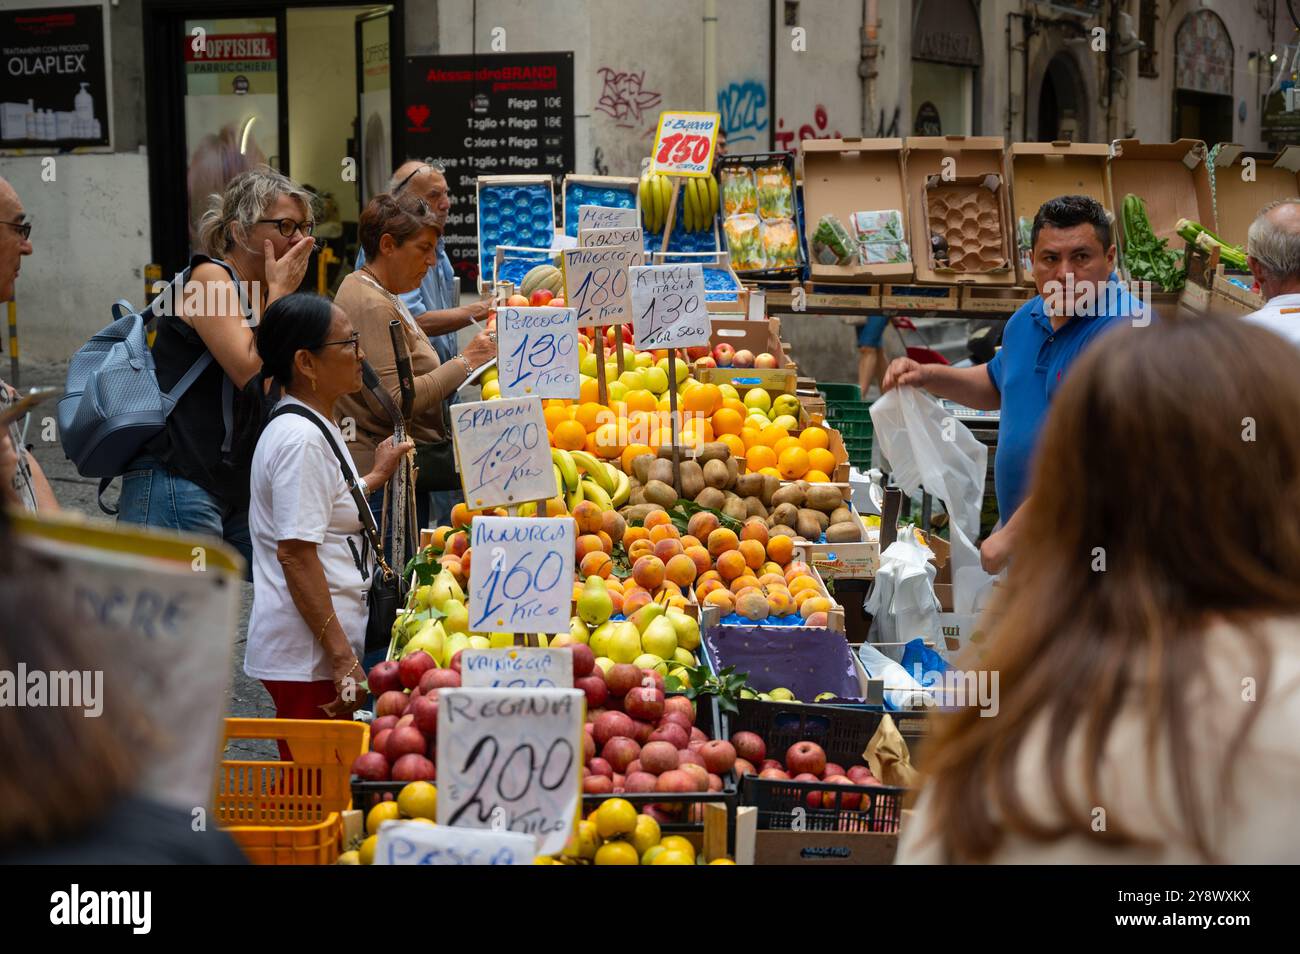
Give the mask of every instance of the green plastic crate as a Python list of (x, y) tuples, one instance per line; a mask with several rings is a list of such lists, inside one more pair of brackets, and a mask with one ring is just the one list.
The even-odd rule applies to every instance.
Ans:
[(860, 401), (855, 403), (831, 406), (828, 405), (827, 414), (827, 420), (862, 422), (871, 423), (870, 406)]
[(823, 395), (828, 405), (844, 401), (858, 402), (861, 398), (859, 386), (853, 383), (843, 383), (827, 382), (818, 384), (818, 389)]

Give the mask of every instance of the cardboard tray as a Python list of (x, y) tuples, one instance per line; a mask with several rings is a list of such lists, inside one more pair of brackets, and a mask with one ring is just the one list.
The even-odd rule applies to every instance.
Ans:
[[(990, 174), (982, 176), (960, 176), (946, 181), (940, 176), (929, 176), (926, 181), (922, 205), (931, 234), (935, 233), (934, 220), (942, 210), (962, 212), (952, 208), (953, 199), (939, 199), (939, 191), (962, 193), (961, 201), (974, 197), (977, 203), (982, 202), (986, 209), (991, 208), (999, 218), (996, 228), (998, 244), (984, 243), (979, 244), (981, 259), (987, 253), (994, 262), (1001, 262), (979, 270), (965, 270), (934, 261), (929, 264), (940, 275), (951, 276), (950, 280), (956, 283), (965, 283), (972, 275), (985, 275), (1013, 269), (1008, 240), (1009, 225), (1005, 222), (1004, 184), (1001, 175)], [(970, 212), (965, 212), (961, 232), (966, 234)], [(954, 229), (945, 223), (943, 228), (949, 237), (953, 236)], [(968, 255), (971, 248), (958, 249), (959, 254)], [(952, 255), (952, 242), (948, 241), (950, 260)], [(975, 226), (982, 233), (983, 229)]]
[[(580, 186), (586, 189), (605, 190), (617, 193), (617, 204), (611, 207), (635, 209), (637, 198), (639, 180), (633, 177), (601, 176), (568, 174), (564, 177), (561, 189), (562, 194), (561, 209), (564, 234), (577, 238), (577, 218), (579, 205), (575, 203), (570, 209), (570, 186)], [(582, 202), (589, 205), (606, 205), (606, 202)]]
[[(551, 175), (499, 175), (495, 176), (479, 176), (476, 181), (476, 226), (477, 260), (480, 270), (478, 286), (480, 292), (492, 285), (494, 274), (485, 276), (483, 267), (486, 263), (485, 257), (486, 253), (481, 202), (483, 192), (491, 188), (514, 186), (545, 187), (549, 199), (550, 223), (547, 243), (548, 249), (555, 230), (554, 195), (554, 181)], [(495, 243), (492, 257), (495, 264)]]
[[(793, 634), (803, 634), (814, 630), (804, 625), (764, 626), (761, 622), (740, 624), (721, 623), (722, 614), (719, 608), (708, 604), (699, 604), (699, 621), (701, 630), (706, 631), (716, 627), (727, 629), (753, 629), (772, 632), (788, 631)], [(816, 567), (811, 567), (813, 577), (817, 584), (819, 594), (830, 599), (831, 603), (826, 630), (843, 635), (845, 631), (844, 610), (827, 589)]]
[[(725, 155), (718, 164), (717, 170), (719, 181), (719, 208), (716, 215), (719, 220), (725, 221), (725, 214), (721, 192), (721, 174), (723, 170), (740, 167), (754, 169), (772, 165), (780, 165), (785, 168), (791, 183), (791, 191), (794, 209), (791, 218), (795, 225), (797, 235), (803, 234), (800, 204), (797, 200), (797, 179), (793, 154), (786, 152), (773, 153)], [(807, 263), (804, 249), (805, 243), (798, 244), (798, 262), (797, 266), (759, 269), (744, 272), (746, 281), (791, 281), (797, 279)], [(719, 228), (722, 245), (727, 245), (725, 226)]]
[(1105, 143), (1073, 143), (1065, 141), (1054, 141), (1047, 143), (1013, 143), (1005, 156), (1005, 178), (1010, 187), (1012, 244), (1018, 285), (1033, 287), (1033, 278), (1022, 265), (1019, 253), (1017, 225), (1020, 217), (1033, 218), (1043, 203), (1059, 195), (1078, 194), (1092, 197), (1113, 213), (1109, 183), (1108, 161), (1111, 149)]
[(1110, 174), (1111, 206), (1117, 217), (1117, 233), (1121, 251), (1125, 242), (1121, 210), (1125, 195), (1132, 193), (1144, 199), (1152, 228), (1158, 238), (1169, 239), (1171, 249), (1181, 248), (1185, 242), (1176, 234), (1176, 224), (1181, 217), (1196, 221), (1217, 233), (1205, 142), (1192, 139), (1182, 139), (1172, 143), (1143, 143), (1138, 140), (1118, 140), (1111, 144)]
[(813, 286), (804, 295), (804, 311), (815, 313), (821, 310), (833, 311), (840, 310), (856, 313), (881, 308), (880, 285), (869, 285), (851, 289), (847, 287), (839, 291)]
[[(926, 182), (932, 176), (942, 176), (950, 171), (960, 178), (996, 175), (1001, 179), (1004, 171), (1004, 140), (1000, 137), (943, 136), (939, 137), (909, 137), (904, 141), (903, 162), (907, 200), (909, 204), (909, 242), (913, 250), (916, 280), (920, 284), (966, 284), (1010, 286), (1016, 282), (1016, 273), (1008, 258), (1008, 267), (1004, 270), (982, 273), (957, 273), (940, 271), (931, 267), (929, 232), (924, 207)], [(1006, 183), (999, 190), (1004, 248), (1010, 250), (1013, 225)]]
[[(898, 209), (903, 217), (904, 236), (913, 235), (908, 219), (918, 213), (909, 210), (902, 138), (876, 139), (805, 139), (801, 146), (803, 168), (804, 234), (809, 250), (809, 273), (813, 281), (850, 283), (911, 282), (915, 276), (914, 263), (889, 263), (841, 266), (820, 264), (811, 255), (812, 237), (822, 216), (834, 215), (846, 229), (851, 229), (850, 218), (853, 212)], [(909, 240), (914, 258), (919, 246)]]
[[(1220, 144), (1214, 159), (1214, 199), (1218, 228), (1213, 230), (1221, 239), (1245, 248), (1248, 228), (1262, 207), (1275, 200), (1300, 195), (1300, 146), (1287, 146), (1277, 153), (1251, 152), (1236, 143)], [(1242, 180), (1245, 159), (1254, 159), (1254, 181)]]

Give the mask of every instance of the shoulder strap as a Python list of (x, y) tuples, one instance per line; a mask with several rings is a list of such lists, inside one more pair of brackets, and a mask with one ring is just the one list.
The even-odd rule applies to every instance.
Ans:
[(392, 573), (385, 560), (378, 529), (368, 502), (362, 494), (347, 460), (323, 421), (315, 414), (306, 408), (296, 404), (282, 404), (269, 415), (268, 422), (287, 413), (299, 416), (310, 421), (318, 427), (335, 455), (348, 488), (358, 508), (360, 519), (378, 561), (388, 575)]

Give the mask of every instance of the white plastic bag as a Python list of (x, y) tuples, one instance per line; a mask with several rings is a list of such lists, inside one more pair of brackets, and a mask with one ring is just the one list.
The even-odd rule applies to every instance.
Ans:
[(883, 680), (885, 688), (884, 699), (887, 707), (896, 710), (923, 707), (929, 702), (929, 695), (923, 685), (919, 682), (901, 665), (868, 643), (862, 643), (858, 654), (864, 670), (869, 678)]
[(913, 530), (910, 526), (900, 531), (898, 539), (883, 551), (872, 589), (864, 604), (864, 609), (874, 617), (868, 637), (872, 643), (904, 643), (918, 636), (934, 643), (940, 636), (939, 605), (934, 593), (933, 582), (937, 571), (930, 559), (932, 551), (917, 540)]

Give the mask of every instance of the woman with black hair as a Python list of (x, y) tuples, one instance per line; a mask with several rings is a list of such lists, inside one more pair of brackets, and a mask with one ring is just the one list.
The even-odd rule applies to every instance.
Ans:
[(262, 433), (253, 456), (249, 518), (253, 555), (254, 599), (248, 629), (245, 672), (262, 680), (275, 703), (277, 718), (346, 718), (365, 701), (361, 663), (367, 619), (366, 594), (374, 566), (356, 502), (343, 475), (343, 462), (364, 494), (386, 484), (412, 443), (394, 445), (391, 437), (377, 445), (372, 471), (359, 475), (334, 416), (337, 399), (362, 388), (362, 353), (358, 334), (343, 310), (317, 295), (292, 294), (271, 304), (257, 330), (257, 347), (265, 375), (273, 376), (285, 393)]

